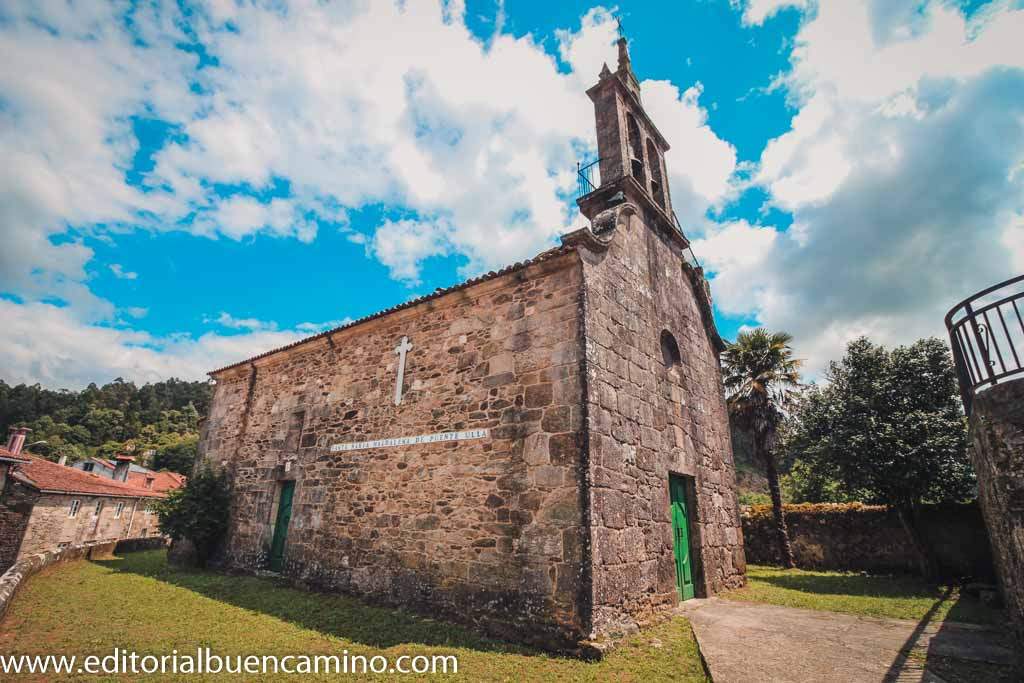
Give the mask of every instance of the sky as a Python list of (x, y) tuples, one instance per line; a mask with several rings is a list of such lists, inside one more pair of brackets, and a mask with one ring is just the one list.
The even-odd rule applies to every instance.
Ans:
[(753, 325), (789, 331), (812, 379), (858, 335), (892, 346), (943, 333), (943, 315), (957, 300), (1024, 270), (1024, 0), (714, 0), (604, 4), (510, 0), (299, 2), (6, 2), (0, 8), (0, 332), (0, 380), (72, 389), (113, 380), (203, 379), (206, 372), (519, 260), (556, 245), (560, 235), (584, 225), (574, 202), (576, 162), (596, 159), (592, 105), (585, 93), (607, 61), (614, 69), (618, 19), (628, 40), (645, 107), (672, 147), (666, 157), (674, 208), (711, 280), (717, 323), (724, 338)]

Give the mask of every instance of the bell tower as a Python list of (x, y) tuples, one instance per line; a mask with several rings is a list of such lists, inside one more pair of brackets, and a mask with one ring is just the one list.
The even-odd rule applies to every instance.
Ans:
[(648, 222), (681, 235), (681, 231), (673, 214), (664, 157), (670, 146), (643, 108), (639, 83), (633, 71), (626, 38), (618, 39), (618, 69), (613, 73), (605, 63), (600, 73), (598, 82), (586, 92), (594, 104), (601, 185), (578, 199), (579, 208), (588, 219), (620, 202), (629, 201), (642, 208), (644, 217)]

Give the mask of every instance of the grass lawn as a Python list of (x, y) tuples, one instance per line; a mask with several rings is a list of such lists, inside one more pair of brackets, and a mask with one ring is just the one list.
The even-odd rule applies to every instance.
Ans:
[[(393, 660), (401, 655), (457, 655), (459, 676), (423, 676), (443, 680), (523, 681), (528, 680), (590, 681), (706, 680), (693, 636), (685, 619), (677, 618), (636, 635), (598, 663), (554, 656), (477, 636), (468, 630), (396, 610), (371, 607), (346, 596), (300, 591), (269, 578), (231, 577), (209, 572), (175, 570), (166, 564), (164, 551), (130, 553), (110, 561), (71, 563), (54, 567), (30, 579), (17, 597), (0, 626), (0, 654), (110, 654), (115, 647), (143, 654), (161, 655), (207, 647), (219, 655), (303, 654), (385, 656)], [(414, 675), (393, 676), (375, 675), (373, 680), (416, 679)]]
[(1000, 610), (991, 608), (968, 596), (961, 596), (957, 588), (930, 585), (914, 577), (892, 576), (868, 576), (856, 573), (798, 570), (787, 570), (775, 567), (747, 565), (748, 586), (722, 595), (728, 599), (759, 602), (785, 606), (918, 621), (928, 616), (931, 621), (947, 620), (981, 624), (1002, 624), (1006, 615)]

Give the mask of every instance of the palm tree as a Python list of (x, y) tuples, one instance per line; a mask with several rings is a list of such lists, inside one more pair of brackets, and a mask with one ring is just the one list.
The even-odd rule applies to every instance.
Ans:
[(776, 458), (774, 450), (778, 429), (800, 386), (799, 368), (803, 362), (793, 358), (791, 346), (792, 336), (785, 332), (770, 332), (762, 328), (751, 331), (740, 332), (735, 342), (728, 344), (721, 358), (723, 377), (730, 415), (737, 425), (751, 434), (754, 456), (763, 464), (768, 481), (780, 553), (785, 567), (793, 568), (795, 564), (783, 512)]

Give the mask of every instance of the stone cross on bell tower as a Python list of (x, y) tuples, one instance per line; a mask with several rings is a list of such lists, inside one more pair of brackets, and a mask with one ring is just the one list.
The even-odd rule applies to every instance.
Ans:
[(639, 83), (633, 71), (627, 40), (621, 36), (618, 41), (618, 65), (614, 73), (604, 64), (597, 83), (587, 91), (595, 107), (601, 186), (578, 201), (581, 209), (588, 219), (607, 208), (609, 197), (619, 197), (643, 207), (654, 222), (679, 230), (673, 214), (664, 157), (670, 146), (643, 108)]

